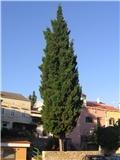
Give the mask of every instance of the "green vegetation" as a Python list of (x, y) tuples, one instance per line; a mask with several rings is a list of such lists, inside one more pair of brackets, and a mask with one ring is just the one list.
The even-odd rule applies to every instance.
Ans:
[(40, 150), (39, 152), (39, 149), (34, 147), (33, 151), (32, 152), (32, 157), (34, 157), (34, 159), (38, 160), (42, 160), (42, 154)]
[(82, 104), (81, 97), (82, 89), (79, 83), (78, 75), (77, 62), (77, 57), (74, 53), (73, 46), (73, 40), (69, 42), (69, 38), (70, 32), (67, 27), (67, 24), (64, 19), (62, 12), (62, 8), (59, 4), (57, 12), (57, 17), (55, 20), (51, 20), (52, 30), (48, 27), (45, 32), (44, 30), (44, 35), (46, 42), (46, 47), (44, 50), (44, 57), (42, 58), (42, 62), (43, 62), (39, 67), (42, 73), (41, 76), (41, 85), (39, 89), (40, 91), (41, 96), (44, 101), (44, 105), (43, 105), (41, 114), (42, 114), (43, 127), (46, 132), (51, 133), (59, 138), (60, 150), (64, 150), (63, 140), (65, 137), (65, 135), (70, 133), (76, 126), (77, 121), (80, 114), (80, 108)]
[(22, 131), (21, 133), (21, 130), (17, 128), (16, 129), (12, 129), (2, 128), (1, 133), (1, 138), (26, 138), (30, 140), (32, 138), (32, 134), (28, 131)]
[(31, 96), (30, 94), (28, 98), (31, 102), (31, 109), (32, 109), (37, 100), (37, 97), (34, 90)]
[[(45, 147), (44, 146), (44, 150), (48, 151), (57, 150), (59, 147), (59, 143), (58, 138), (50, 137), (48, 140), (48, 141)], [(56, 146), (55, 149), (52, 149), (54, 145)]]
[(95, 140), (97, 144), (101, 146), (102, 149), (108, 151), (104, 154), (107, 156), (111, 156), (109, 155), (113, 152), (110, 151), (116, 151), (120, 146), (120, 125), (119, 125), (120, 123), (118, 122), (119, 123), (113, 126), (109, 126), (105, 128), (106, 127), (101, 127), (99, 124), (94, 134)]

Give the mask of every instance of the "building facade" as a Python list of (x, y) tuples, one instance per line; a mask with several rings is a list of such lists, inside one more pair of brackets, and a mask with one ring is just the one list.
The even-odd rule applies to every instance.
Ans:
[(20, 94), (13, 93), (1, 91), (1, 102), (2, 100), (1, 105), (1, 128), (9, 128), (7, 129), (17, 128), (26, 129), (26, 127), (29, 123), (30, 125), (31, 119), (31, 102), (26, 98), (22, 95)]
[(87, 141), (91, 141), (92, 136), (94, 131), (95, 130), (98, 123), (102, 126), (106, 126), (105, 127), (113, 125), (120, 119), (120, 110), (114, 107), (105, 105), (104, 103), (98, 102), (86, 101), (86, 105), (85, 107), (85, 102), (81, 109), (81, 112), (77, 122), (77, 124), (73, 131), (67, 136), (67, 138), (71, 138), (73, 144), (79, 149), (86, 149), (86, 145)]

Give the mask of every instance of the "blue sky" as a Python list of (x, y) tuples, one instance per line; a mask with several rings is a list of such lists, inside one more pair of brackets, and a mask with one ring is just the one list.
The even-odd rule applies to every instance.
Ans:
[(39, 91), (40, 80), (41, 82), (40, 75), (41, 73), (38, 67), (42, 62), (42, 58), (44, 55), (43, 49), (45, 48), (45, 41), (44, 37), (43, 32), (47, 27), (51, 28), (51, 20), (56, 18), (56, 12), (58, 8), (58, 4), (61, 4), (63, 11), (63, 15), (68, 25), (69, 30), (71, 30), (70, 36), (70, 40), (74, 38), (74, 52), (77, 56), (78, 67), (79, 75), (79, 81), (82, 86), (83, 93), (87, 95), (87, 100), (94, 101), (98, 98), (100, 98), (100, 100), (108, 105), (112, 105), (117, 107), (119, 102), (119, 63), (119, 2), (103, 2), (105, 1), (98, 2), (94, 1), (89, 2), (75, 1), (77, 2), (67, 1), (68, 2), (60, 1), (56, 1), (44, 2), (40, 1), (34, 2), (33, 1), (29, 2), (14, 2), (2, 2), (1, 7), (1, 34), (2, 32), (1, 41), (2, 52), (1, 56), (2, 76), (1, 90), (11, 92), (23, 94), (27, 98), (34, 90), (39, 101), (41, 99)]

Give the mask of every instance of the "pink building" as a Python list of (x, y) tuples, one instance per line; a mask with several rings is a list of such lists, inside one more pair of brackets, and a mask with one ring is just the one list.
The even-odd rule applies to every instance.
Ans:
[(84, 95), (85, 100), (81, 110), (81, 113), (78, 120), (76, 127), (67, 137), (67, 138), (71, 138), (73, 144), (75, 144), (79, 149), (82, 148), (83, 150), (85, 143), (85, 141), (87, 137), (91, 137), (92, 134), (95, 129), (97, 124), (100, 123), (102, 127), (103, 126), (107, 126), (106, 111), (106, 110), (110, 109), (111, 110), (118, 110), (118, 109), (111, 106), (106, 106), (105, 104), (98, 101), (99, 102), (86, 101), (86, 95)]

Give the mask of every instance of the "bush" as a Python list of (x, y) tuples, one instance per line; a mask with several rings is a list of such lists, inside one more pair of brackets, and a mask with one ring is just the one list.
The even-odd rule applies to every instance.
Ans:
[[(45, 150), (49, 151), (56, 150), (59, 148), (59, 142), (58, 138), (50, 137), (52, 138), (49, 138), (47, 143), (44, 149)], [(51, 149), (53, 148), (54, 145), (55, 147), (55, 149)]]
[(13, 129), (2, 128), (1, 133), (1, 138), (28, 138), (26, 139), (31, 138), (31, 133), (28, 131), (21, 132), (21, 130), (17, 128)]
[(100, 145), (104, 152), (104, 155), (109, 156), (113, 153), (110, 151), (114, 151), (115, 152), (120, 146), (120, 127), (119, 125), (116, 125), (112, 126), (104, 127), (98, 126), (95, 132), (94, 133), (94, 137), (97, 144)]

